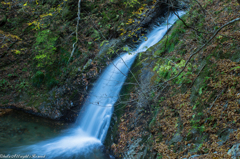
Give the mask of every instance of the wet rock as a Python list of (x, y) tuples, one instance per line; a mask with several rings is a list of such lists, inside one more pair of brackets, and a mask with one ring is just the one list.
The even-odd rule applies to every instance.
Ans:
[(92, 59), (89, 59), (87, 63), (84, 65), (83, 70), (87, 69), (91, 64), (92, 63)]
[(228, 155), (231, 155), (231, 158), (234, 159), (238, 159), (240, 156), (240, 143), (237, 144), (233, 146), (232, 147), (228, 152)]
[(50, 115), (50, 116), (52, 119), (56, 119), (60, 118), (61, 114), (62, 113), (58, 110), (53, 111)]
[(124, 159), (135, 158), (140, 158), (143, 154), (143, 152), (137, 152), (136, 150), (139, 145), (140, 142), (142, 141), (141, 138), (137, 138), (139, 139), (133, 141), (133, 142), (129, 147), (128, 151), (125, 153), (124, 158)]

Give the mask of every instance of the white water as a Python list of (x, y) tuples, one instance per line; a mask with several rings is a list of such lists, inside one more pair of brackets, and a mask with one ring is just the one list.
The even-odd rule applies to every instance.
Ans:
[[(21, 148), (21, 154), (31, 154), (46, 155), (46, 158), (69, 158), (81, 154), (86, 154), (90, 153), (93, 149), (99, 146), (103, 143), (107, 133), (110, 123), (111, 118), (113, 111), (113, 107), (118, 98), (119, 93), (123, 85), (129, 70), (136, 57), (139, 52), (143, 52), (161, 40), (173, 23), (178, 19), (175, 15), (171, 15), (168, 19), (168, 26), (167, 21), (154, 29), (147, 35), (148, 39), (147, 41), (143, 41), (135, 51), (130, 54), (126, 53), (115, 59), (112, 64), (109, 65), (97, 81), (91, 91), (81, 111), (81, 117), (77, 119), (77, 121), (74, 128), (70, 129), (67, 133), (53, 139), (38, 143), (37, 144)], [(178, 13), (180, 16), (184, 14), (184, 12), (180, 11)]]

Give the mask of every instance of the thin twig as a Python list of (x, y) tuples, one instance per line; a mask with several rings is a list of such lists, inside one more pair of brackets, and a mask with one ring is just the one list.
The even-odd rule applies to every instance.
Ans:
[[(215, 99), (214, 101), (210, 107), (208, 111), (208, 115), (209, 114), (211, 109), (216, 101), (225, 90), (227, 88), (224, 88), (218, 95)], [(207, 121), (206, 119), (205, 124)]]
[(210, 107), (208, 111), (208, 113), (209, 113), (214, 104), (219, 97), (224, 91), (226, 88), (224, 88), (218, 95), (215, 99), (211, 106)]
[(198, 30), (193, 27), (192, 27), (185, 23), (186, 22), (182, 19), (181, 18), (177, 13), (176, 14), (174, 10), (173, 13), (177, 16), (179, 20), (181, 20), (186, 27), (191, 29), (197, 32), (198, 33), (211, 34), (209, 33), (203, 32)]

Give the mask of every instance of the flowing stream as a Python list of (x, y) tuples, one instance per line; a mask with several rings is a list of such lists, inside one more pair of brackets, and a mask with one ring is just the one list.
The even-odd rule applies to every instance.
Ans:
[[(37, 143), (32, 145), (19, 147), (15, 148), (10, 154), (13, 152), (17, 154), (28, 154), (30, 155), (35, 154), (41, 156), (46, 156), (46, 158), (109, 158), (104, 155), (100, 156), (96, 150), (97, 149), (102, 146), (108, 130), (110, 123), (115, 103), (118, 99), (119, 93), (123, 85), (128, 73), (130, 68), (139, 52), (143, 52), (161, 40), (168, 30), (177, 19), (176, 15), (170, 15), (166, 21), (166, 22), (155, 28), (147, 35), (148, 40), (141, 43), (135, 51), (131, 52), (131, 54), (127, 53), (123, 53), (118, 57), (107, 67), (99, 78), (94, 85), (80, 113), (79, 117), (73, 127), (69, 129), (64, 133), (55, 138)], [(184, 14), (183, 10), (178, 12), (180, 16)]]

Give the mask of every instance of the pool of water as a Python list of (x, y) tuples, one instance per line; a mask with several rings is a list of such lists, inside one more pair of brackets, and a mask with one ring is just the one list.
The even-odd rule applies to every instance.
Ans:
[[(57, 137), (62, 135), (60, 134), (65, 134), (68, 130), (72, 128), (74, 124), (73, 123), (69, 123), (58, 121), (50, 120), (45, 118), (39, 117), (27, 113), (21, 112), (23, 111), (12, 110), (10, 113), (0, 116), (0, 158), (4, 157), (4, 156), (8, 158), (15, 155), (23, 156), (28, 155), (33, 155), (26, 148), (27, 145), (32, 145), (46, 141)], [(73, 155), (74, 156), (68, 156), (67, 158), (96, 159), (108, 159), (111, 157), (105, 153), (105, 149), (104, 146), (99, 146), (94, 148), (91, 153), (86, 154), (82, 155), (81, 153)], [(43, 156), (46, 154), (40, 154)], [(54, 158), (56, 157), (51, 157)]]
[(16, 147), (28, 144), (36, 143), (36, 142), (45, 140), (58, 135), (66, 129), (70, 127), (71, 127), (72, 124), (56, 121), (46, 119), (41, 117), (38, 117), (19, 111), (14, 110), (9, 113), (2, 116), (0, 116), (0, 153), (5, 152), (14, 147)]

